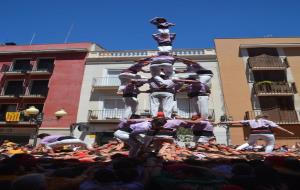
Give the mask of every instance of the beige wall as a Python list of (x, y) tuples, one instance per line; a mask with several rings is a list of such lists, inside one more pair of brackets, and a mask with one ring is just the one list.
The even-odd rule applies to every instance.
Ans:
[[(225, 104), (227, 107), (227, 114), (233, 117), (234, 120), (238, 120), (243, 119), (245, 111), (252, 110), (250, 89), (247, 80), (245, 71), (246, 69), (242, 58), (240, 54), (240, 44), (275, 44), (300, 43), (300, 38), (246, 38), (244, 39), (215, 39), (215, 45), (220, 72), (220, 76), (222, 81), (224, 98)], [(298, 89), (300, 88), (300, 48), (283, 48), (284, 52), (287, 57), (290, 66), (294, 81), (295, 81)], [(230, 129), (231, 139), (232, 144), (241, 144), (244, 140), (244, 129), (241, 127), (235, 127)], [(284, 144), (292, 144), (296, 141), (299, 141), (299, 139), (286, 139), (282, 138), (277, 140), (277, 143)], [(300, 136), (300, 133), (297, 132), (297, 136)], [(298, 97), (298, 94), (294, 95)], [(291, 130), (295, 130), (293, 127)]]

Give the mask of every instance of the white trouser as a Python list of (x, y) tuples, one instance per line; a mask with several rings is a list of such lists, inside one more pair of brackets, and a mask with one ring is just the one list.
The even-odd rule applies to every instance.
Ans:
[(237, 150), (241, 150), (244, 149), (249, 146), (253, 146), (256, 142), (257, 140), (261, 140), (260, 139), (265, 141), (266, 143), (265, 152), (272, 152), (272, 151), (274, 147), (275, 142), (275, 138), (273, 134), (250, 134), (248, 141), (248, 143), (243, 144), (236, 148)]
[(200, 114), (202, 118), (207, 119), (209, 115), (208, 102), (209, 96), (197, 96), (190, 98), (190, 103), (191, 105), (199, 116)]
[(141, 77), (140, 75), (131, 73), (123, 72), (125, 73), (121, 73), (119, 76), (119, 77), (121, 84), (118, 89), (118, 92), (122, 92), (122, 91), (125, 87), (131, 80), (132, 79), (140, 79)]
[(199, 76), (199, 80), (200, 82), (205, 84), (206, 85), (210, 88), (211, 88), (211, 80), (213, 76), (213, 74), (200, 74)]
[(209, 141), (212, 137), (202, 136), (193, 136), (193, 141), (196, 143), (208, 143)]
[(143, 134), (137, 133), (133, 135), (128, 132), (120, 130), (118, 130), (114, 132), (114, 137), (117, 138), (121, 140), (128, 145), (129, 145), (130, 149), (129, 150), (129, 157), (136, 157), (139, 152), (140, 149), (142, 145), (142, 143), (137, 140), (137, 136), (139, 136), (139, 138), (143, 138), (144, 136)]
[(159, 76), (162, 70), (163, 70), (163, 71), (168, 78), (172, 76), (173, 74), (173, 65), (169, 63), (162, 63), (158, 64), (151, 64), (150, 66), (150, 70), (152, 77)]
[(82, 147), (88, 148), (88, 145), (86, 143), (79, 139), (66, 139), (64, 140), (58, 141), (51, 143), (47, 144), (47, 147), (54, 148), (59, 148), (64, 146), (67, 145), (84, 146)]
[(172, 51), (172, 46), (158, 46), (159, 51), (162, 52), (168, 52)]
[(128, 118), (126, 119), (131, 118), (129, 117), (133, 114), (136, 114), (138, 106), (138, 101), (136, 97), (123, 97), (123, 100), (125, 104), (125, 112), (123, 118)]
[(157, 30), (161, 33), (169, 33), (169, 29), (159, 29)]
[(199, 77), (197, 73), (176, 73), (178, 74), (174, 74), (173, 77), (173, 78), (177, 79), (177, 78), (181, 79), (185, 79), (190, 78), (188, 79), (193, 79), (197, 80)]
[(125, 131), (119, 130), (118, 130), (114, 132), (114, 137), (119, 139), (126, 143), (127, 145), (129, 140), (129, 135), (130, 133)]
[(151, 92), (150, 98), (151, 112), (152, 116), (156, 116), (159, 109), (160, 104), (162, 104), (162, 107), (165, 117), (167, 117), (171, 118), (172, 112), (174, 105), (174, 96), (172, 93), (166, 92), (153, 92), (152, 94)]

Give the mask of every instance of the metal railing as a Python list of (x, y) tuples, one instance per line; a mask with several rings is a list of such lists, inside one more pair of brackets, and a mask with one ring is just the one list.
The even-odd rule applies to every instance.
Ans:
[[(177, 115), (184, 119), (189, 119), (193, 116), (191, 115), (197, 114), (191, 111), (189, 112), (187, 111), (183, 111), (179, 109), (178, 108)], [(209, 119), (210, 119), (214, 121), (215, 119), (215, 114), (214, 109), (209, 109), (209, 114), (208, 112), (209, 117), (208, 115)]]
[(23, 96), (28, 97), (47, 97), (48, 93), (48, 89), (49, 91), (48, 87), (47, 89), (40, 88), (37, 90), (31, 90), (28, 88), (27, 88)]
[[(110, 119), (120, 119), (124, 116), (125, 110), (126, 109), (104, 109), (102, 110), (89, 110), (88, 113), (88, 121), (109, 120)], [(182, 111), (178, 111), (177, 115), (183, 118), (184, 119), (189, 119), (194, 114), (192, 113)], [(150, 112), (145, 110), (138, 110), (138, 112), (136, 112), (142, 116), (145, 116), (150, 115)], [(215, 120), (215, 114), (213, 109), (210, 109), (209, 111), (209, 115), (210, 119)]]
[(262, 55), (253, 57), (249, 57), (248, 60), (248, 62), (249, 68), (259, 70), (278, 70), (287, 68), (288, 66), (287, 60), (285, 59), (282, 60), (280, 57), (276, 56), (272, 56), (264, 54)]
[(25, 90), (16, 90), (13, 92), (7, 92), (5, 88), (2, 88), (1, 91), (0, 96), (8, 96), (15, 97), (19, 97), (25, 94)]
[[(149, 56), (156, 55), (158, 51), (156, 50), (125, 50), (123, 51), (94, 51), (90, 52), (88, 58), (92, 58), (101, 57), (105, 58), (106, 57), (145, 57)], [(203, 55), (214, 55), (216, 54), (214, 49), (177, 49), (172, 51), (173, 54), (184, 56)]]
[(255, 94), (260, 95), (292, 95), (294, 94), (294, 90), (293, 89), (289, 84), (290, 83), (284, 82), (280, 82), (264, 81), (262, 82), (254, 83), (253, 88)]
[(95, 77), (97, 78), (93, 78), (92, 85), (92, 87), (96, 88), (103, 87), (115, 86), (119, 86), (121, 84), (119, 78), (117, 77)]
[(289, 124), (300, 123), (298, 117), (299, 119), (299, 112), (295, 110), (281, 110), (275, 109), (273, 110), (261, 110), (249, 111), (245, 112), (245, 117), (243, 117), (247, 120), (255, 119), (255, 117), (262, 114), (267, 115), (269, 120), (273, 121), (279, 124)]

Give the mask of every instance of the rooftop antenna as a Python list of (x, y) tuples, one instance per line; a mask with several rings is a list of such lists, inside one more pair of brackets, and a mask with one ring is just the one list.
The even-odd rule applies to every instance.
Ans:
[(31, 46), (32, 44), (32, 43), (36, 35), (36, 32), (34, 32), (31, 39), (30, 44)]
[(73, 29), (74, 23), (72, 23), (67, 34), (65, 38), (64, 43), (67, 43), (69, 37)]

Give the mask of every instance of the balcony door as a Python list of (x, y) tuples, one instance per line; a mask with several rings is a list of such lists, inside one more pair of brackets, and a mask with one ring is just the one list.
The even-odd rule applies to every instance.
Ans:
[(189, 99), (187, 98), (177, 98), (177, 114), (181, 117), (186, 118), (190, 118), (192, 112)]
[(124, 114), (125, 106), (122, 98), (114, 98), (110, 99), (104, 99), (103, 104), (103, 109), (101, 115), (102, 119), (111, 119), (122, 118), (123, 114)]
[(5, 90), (4, 95), (8, 95), (19, 96), (24, 94), (23, 82), (25, 81), (22, 80), (19, 80), (15, 81), (7, 81)]
[(107, 69), (106, 72), (106, 74), (101, 83), (102, 83), (102, 86), (116, 86), (120, 85), (119, 76), (119, 74), (123, 71), (120, 69)]
[(294, 105), (294, 101), (292, 96), (280, 96), (276, 97), (259, 97), (260, 106), (263, 113), (268, 115), (272, 121), (298, 121), (297, 113), (296, 113)]

